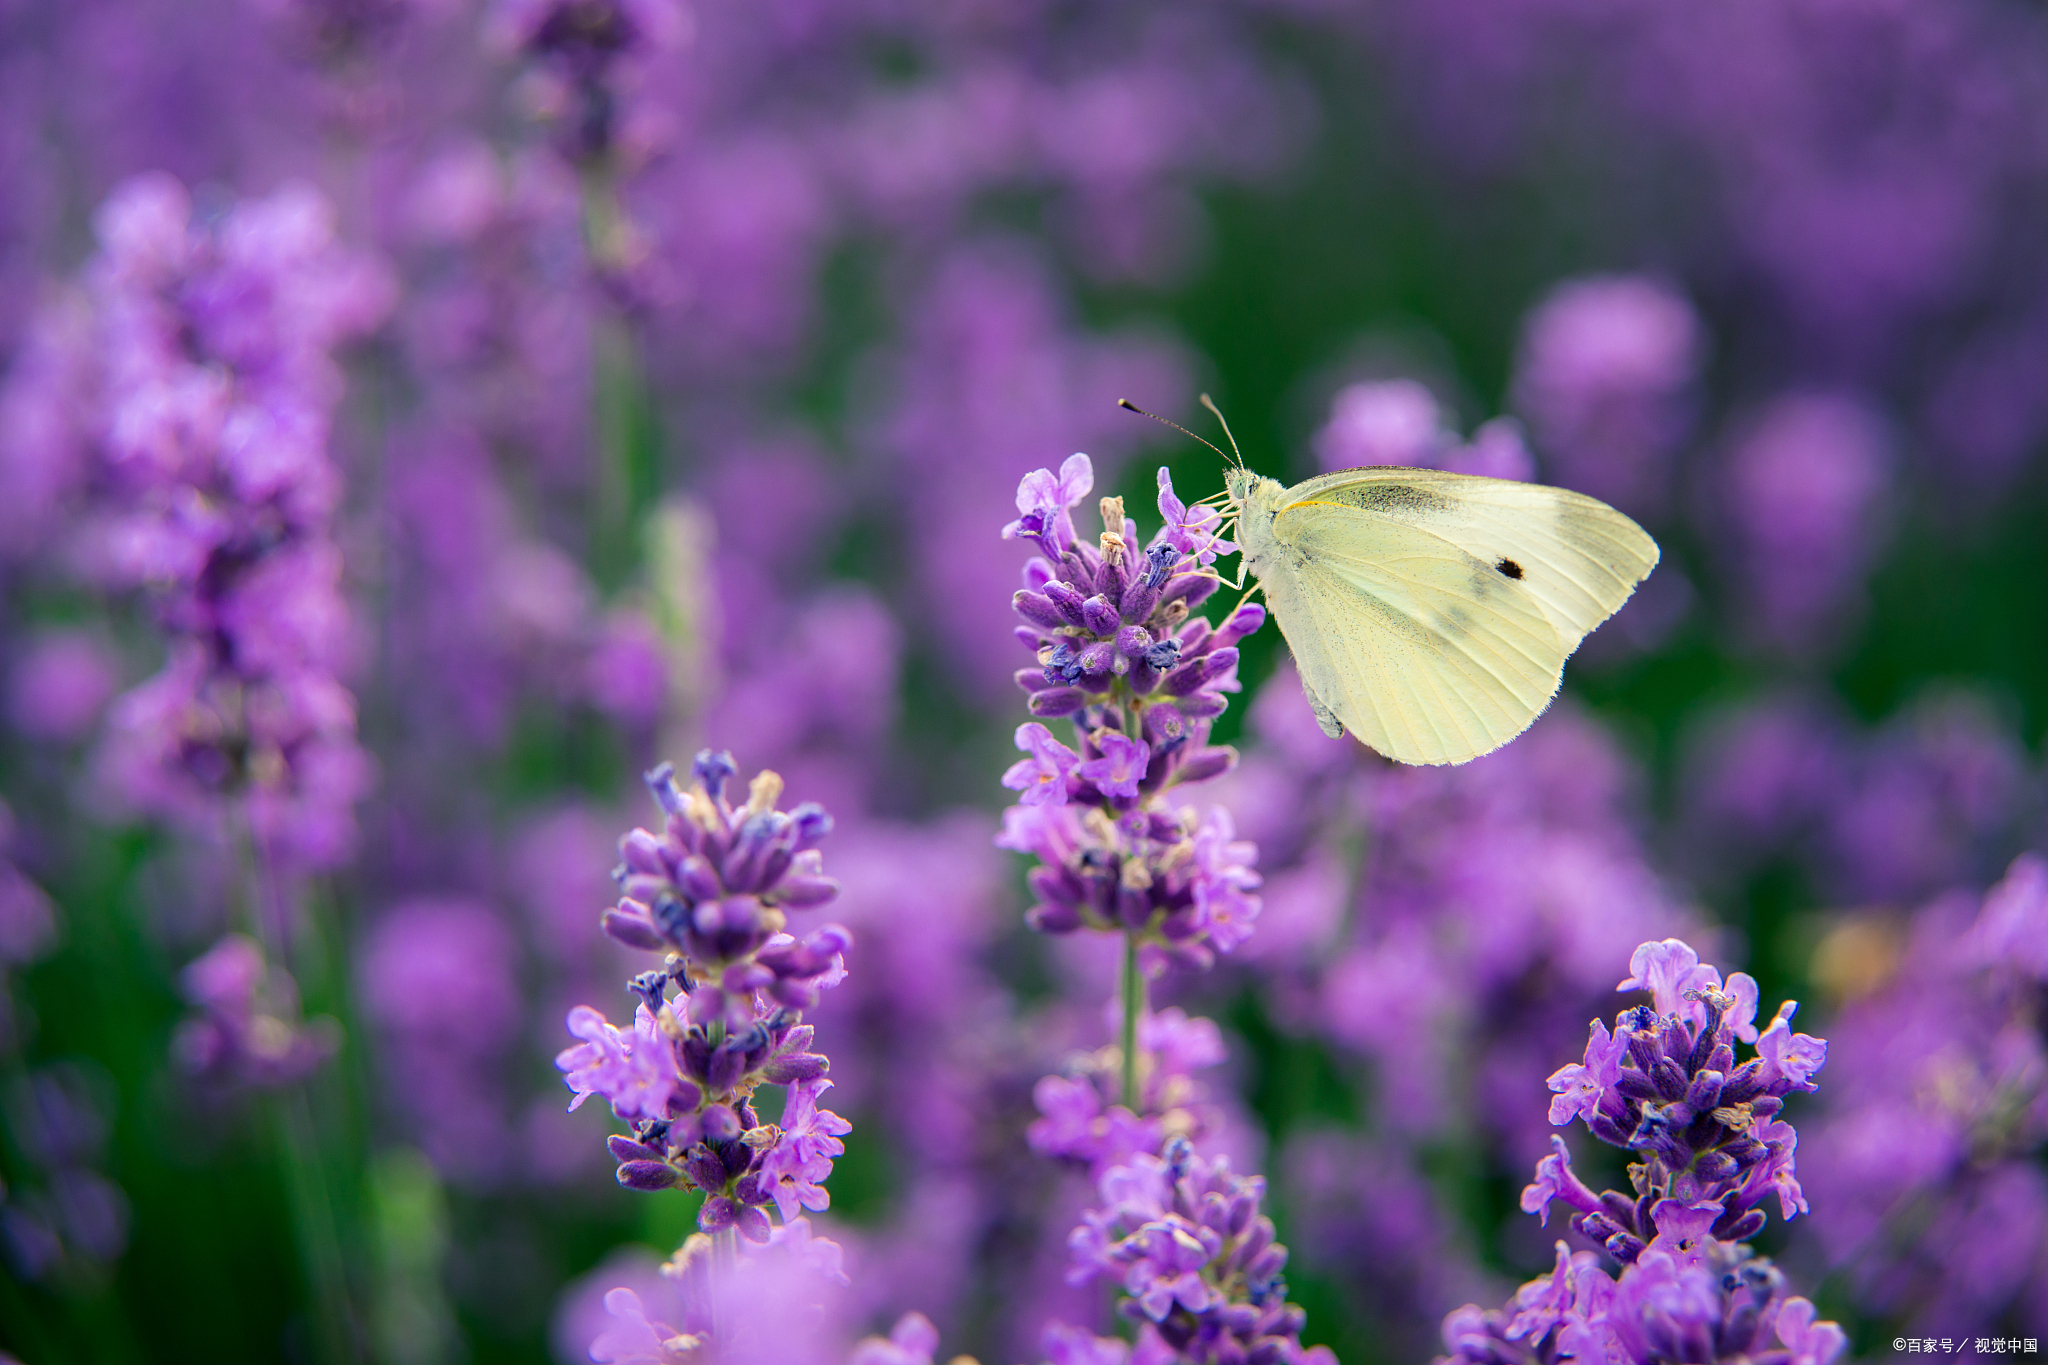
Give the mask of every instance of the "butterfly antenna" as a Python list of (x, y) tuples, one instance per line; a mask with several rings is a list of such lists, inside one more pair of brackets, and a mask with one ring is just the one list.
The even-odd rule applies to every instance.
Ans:
[(1119, 399), (1118, 406), (1165, 425), (1208, 447), (1227, 460), (1229, 455), (1210, 441), (1198, 435), (1181, 425), (1137, 406), (1126, 399)]
[(1219, 408), (1207, 393), (1203, 393), (1199, 395), (1199, 402), (1216, 416), (1236, 457), (1237, 466), (1241, 469), (1245, 467), (1241, 452), (1225, 419)]

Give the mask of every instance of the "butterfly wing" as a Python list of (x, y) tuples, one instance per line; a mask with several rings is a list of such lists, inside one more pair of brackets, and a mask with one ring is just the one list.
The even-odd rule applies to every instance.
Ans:
[(1492, 750), (1521, 733), (1556, 693), (1569, 649), (1532, 592), (1451, 540), (1399, 517), (1340, 501), (1297, 499), (1292, 489), (1270, 521), (1270, 546), (1261, 533), (1260, 577), (1326, 732), (1333, 716), (1369, 746), (1403, 763), (1457, 764)]
[(1659, 560), (1656, 542), (1626, 515), (1587, 495), (1548, 486), (1413, 468), (1378, 467), (1329, 473), (1289, 489), (1281, 504), (1332, 503), (1352, 507), (1432, 533), (1515, 578), (1555, 628), (1568, 653), (1622, 605)]

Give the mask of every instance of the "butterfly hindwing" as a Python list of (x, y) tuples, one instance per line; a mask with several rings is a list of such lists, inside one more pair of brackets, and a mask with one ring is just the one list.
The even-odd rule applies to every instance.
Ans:
[(1411, 519), (1343, 501), (1299, 498), (1306, 487), (1290, 491), (1269, 524), (1273, 542), (1260, 575), (1312, 699), (1374, 749), (1408, 763), (1457, 763), (1491, 750), (1524, 730), (1555, 694), (1568, 648), (1535, 595), (1489, 562)]

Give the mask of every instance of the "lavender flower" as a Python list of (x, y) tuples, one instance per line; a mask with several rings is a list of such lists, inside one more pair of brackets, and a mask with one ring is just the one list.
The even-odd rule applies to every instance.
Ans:
[(506, 1101), (493, 1081), (509, 1043), (517, 1037), (521, 1011), (518, 949), (502, 916), (490, 906), (467, 898), (419, 898), (404, 901), (385, 914), (368, 934), (357, 963), (357, 983), (363, 1014), (382, 1036), (382, 1055), (396, 1104), (415, 1126), (422, 1149), (451, 1180), (482, 1185), (502, 1176), (513, 1153), (497, 1136), (506, 1122)]
[(1892, 460), (1886, 424), (1865, 400), (1838, 394), (1800, 393), (1781, 397), (1747, 420), (1726, 459), (1726, 518), (1733, 532), (1728, 560), (1743, 588), (1751, 633), (1765, 645), (1805, 656), (1839, 643), (1861, 617), (1860, 589), (1882, 543)]
[[(1786, 1219), (1807, 1208), (1794, 1171), (1795, 1132), (1777, 1117), (1787, 1093), (1816, 1088), (1810, 1077), (1825, 1061), (1825, 1044), (1789, 1027), (1796, 1004), (1788, 1001), (1761, 1035), (1755, 1027), (1756, 982), (1739, 972), (1726, 982), (1683, 941), (1671, 939), (1638, 947), (1621, 989), (1649, 989), (1654, 1002), (1619, 1014), (1612, 1033), (1596, 1019), (1583, 1061), (1561, 1068), (1550, 1077), (1552, 1123), (1559, 1126), (1581, 1118), (1600, 1140), (1642, 1154), (1642, 1164), (1632, 1169), (1636, 1196), (1594, 1195), (1573, 1176), (1561, 1137), (1522, 1196), (1523, 1211), (1548, 1216), (1549, 1204), (1561, 1198), (1576, 1211), (1571, 1224), (1626, 1265), (1648, 1242), (1657, 1209), (1714, 1210), (1704, 1227), (1723, 1240), (1740, 1241), (1762, 1229), (1767, 1215), (1755, 1206), (1774, 1193)], [(1737, 1066), (1733, 1048), (1736, 1040), (1754, 1042), (1757, 1056)]]
[(1668, 499), (1675, 456), (1689, 426), (1688, 401), (1704, 350), (1700, 323), (1686, 299), (1667, 284), (1638, 276), (1580, 278), (1557, 287), (1528, 317), (1513, 386), (1516, 409), (1527, 418), (1559, 484), (1586, 492), (1639, 517), (1660, 516)]
[(1102, 1207), (1090, 1211), (1070, 1239), (1070, 1282), (1080, 1284), (1102, 1278), (1119, 1288), (1119, 1311), (1141, 1325), (1139, 1352), (1163, 1343), (1174, 1360), (1210, 1365), (1239, 1360), (1271, 1361), (1278, 1365), (1336, 1365), (1328, 1347), (1302, 1348), (1298, 1339), (1306, 1315), (1285, 1302), (1286, 1249), (1275, 1242), (1273, 1223), (1258, 1211), (1264, 1192), (1263, 1178), (1234, 1176), (1226, 1158), (1210, 1162), (1195, 1154), (1185, 1139), (1174, 1139), (1159, 1157), (1144, 1152), (1104, 1172), (1098, 1183)]
[(1076, 1056), (1062, 1074), (1042, 1077), (1032, 1091), (1040, 1117), (1029, 1126), (1028, 1139), (1033, 1152), (1084, 1167), (1095, 1181), (1110, 1168), (1159, 1151), (1169, 1137), (1198, 1140), (1219, 1126), (1211, 1087), (1196, 1078), (1196, 1073), (1218, 1065), (1226, 1059), (1221, 1034), (1212, 1020), (1188, 1017), (1178, 1006), (1140, 1016), (1138, 1030), (1140, 1092), (1135, 1110), (1116, 1101), (1121, 1057), (1107, 1051)]
[(108, 644), (89, 630), (55, 629), (39, 632), (29, 640), (9, 677), (7, 711), (9, 721), (19, 733), (48, 742), (72, 743), (90, 734), (119, 683), (118, 662)]
[[(17, 866), (14, 856), (17, 850), (17, 830), (14, 814), (4, 801), (0, 801), (0, 973), (41, 959), (54, 945), (59, 934), (55, 906), (47, 894)], [(0, 1041), (5, 1039), (6, 1024), (0, 1019)]]
[(1862, 1310), (1912, 1329), (1987, 1334), (2025, 1323), (2048, 1281), (2048, 1185), (2039, 1163), (2048, 1143), (2048, 1044), (2037, 1009), (2048, 962), (2040, 946), (2048, 929), (2048, 862), (2030, 852), (1985, 894), (1956, 890), (1937, 896), (1904, 921), (1880, 914), (1845, 915), (1820, 942), (1812, 972), (1843, 999), (1832, 1023), (1830, 1083), (1820, 1116), (1804, 1132), (1811, 1199), (1825, 1211), (1808, 1227), (1808, 1242)]
[(286, 971), (266, 962), (262, 949), (249, 937), (231, 933), (186, 968), (180, 980), (184, 995), (200, 1013), (180, 1024), (172, 1043), (172, 1055), (182, 1069), (211, 1090), (276, 1089), (296, 1083), (318, 1069), (340, 1047), (339, 1024), (325, 1016), (301, 1019), (295, 983)]
[[(664, 967), (635, 976), (629, 986), (641, 999), (629, 1034), (586, 1005), (571, 1011), (568, 1028), (583, 1041), (556, 1058), (579, 1104), (596, 1093), (634, 1130), (610, 1139), (620, 1184), (650, 1192), (686, 1182), (706, 1193), (698, 1222), (707, 1232), (735, 1227), (747, 1240), (765, 1244), (774, 1229), (764, 1209), (772, 1203), (789, 1223), (797, 1207), (824, 1209), (830, 1202), (823, 1185), (849, 1125), (816, 1105), (828, 1060), (807, 1050), (815, 1032), (800, 1016), (845, 975), (841, 956), (851, 940), (844, 930), (830, 925), (800, 941), (784, 931), (788, 911), (819, 905), (835, 896), (838, 885), (823, 875), (816, 846), (832, 828), (829, 815), (811, 803), (786, 814), (774, 808), (783, 784), (772, 771), (754, 778), (747, 803), (735, 810), (724, 794), (736, 768), (730, 755), (705, 750), (693, 762), (694, 785), (682, 790), (668, 764), (648, 773), (647, 784), (667, 817), (660, 834), (638, 829), (621, 840), (620, 903), (602, 918), (606, 933), (631, 947), (668, 953)], [(762, 1083), (790, 1087), (782, 1125), (761, 1123), (751, 1101)]]
[(678, 49), (688, 37), (689, 19), (679, 0), (499, 0), (490, 19), (493, 40), (505, 50), (518, 52), (537, 62), (539, 81), (527, 94), (530, 104), (558, 124), (563, 155), (578, 163), (597, 162), (612, 153), (618, 134), (620, 96), (632, 96), (647, 77), (648, 60)]
[(1509, 418), (1498, 418), (1478, 426), (1468, 443), (1461, 442), (1448, 423), (1437, 398), (1424, 384), (1410, 378), (1351, 383), (1333, 398), (1330, 420), (1316, 433), (1313, 443), (1322, 469), (1333, 470), (1378, 465), (1441, 468), (1452, 472), (1526, 481), (1534, 477), (1534, 464), (1518, 424)]
[[(723, 1266), (713, 1238), (695, 1233), (660, 1270), (663, 1285), (644, 1294), (626, 1286), (609, 1289), (602, 1302), (610, 1320), (588, 1344), (588, 1358), (603, 1365), (756, 1365), (845, 1365), (843, 1286), (847, 1283), (836, 1244), (813, 1236), (808, 1219), (798, 1218), (755, 1243), (742, 1242)], [(648, 1297), (661, 1300), (651, 1312)]]
[(337, 245), (327, 202), (301, 186), (240, 204), (210, 228), (196, 223), (185, 189), (167, 176), (144, 176), (118, 187), (95, 219), (102, 249), (86, 273), (98, 367), (79, 439), (92, 449), (98, 497), (83, 513), (80, 562), (107, 587), (148, 589), (171, 647), (165, 671), (115, 702), (99, 761), (103, 782), (120, 806), (216, 832), (229, 805), (243, 810), (260, 854), (281, 870), (333, 867), (354, 841), (353, 806), (369, 786), (372, 765), (355, 741), (354, 700), (338, 676), (348, 659), (350, 626), (331, 523), (340, 481), (325, 448), (341, 381), (330, 350), (378, 322), (392, 295), (380, 266)]
[(1016, 635), (1037, 653), (1039, 666), (1017, 673), (1034, 716), (1071, 719), (1080, 748), (1069, 748), (1038, 722), (1017, 730), (1017, 747), (1028, 755), (1002, 779), (1023, 802), (1006, 813), (1000, 846), (1034, 854), (1032, 927), (1057, 935), (1084, 927), (1124, 932), (1143, 942), (1149, 955), (1204, 966), (1243, 942), (1258, 911), (1254, 847), (1237, 839), (1228, 812), (1171, 808), (1164, 793), (1229, 771), (1236, 751), (1205, 741), (1236, 685), (1237, 643), (1264, 623), (1264, 608), (1243, 606), (1218, 629), (1190, 612), (1219, 585), (1210, 563), (1235, 548), (1217, 536), (1217, 514), (1181, 503), (1164, 468), (1159, 473), (1159, 508), (1165, 525), (1141, 553), (1136, 523), (1124, 518), (1121, 498), (1102, 499), (1105, 528), (1098, 548), (1078, 542), (1070, 513), (1094, 485), (1090, 460), (1076, 454), (1055, 474), (1041, 468), (1018, 485), (1018, 516), (1002, 534), (1039, 546), (1012, 605), (1023, 622)]
[[(1832, 1323), (1817, 1323), (1811, 1302), (1785, 1295), (1783, 1274), (1739, 1242), (1763, 1229), (1767, 1215), (1757, 1204), (1774, 1192), (1786, 1219), (1807, 1208), (1791, 1164), (1796, 1135), (1777, 1115), (1790, 1091), (1815, 1089), (1811, 1077), (1825, 1059), (1825, 1043), (1790, 1030), (1791, 1001), (1760, 1035), (1755, 1028), (1756, 984), (1742, 972), (1726, 980), (1682, 941), (1669, 939), (1639, 946), (1620, 989), (1647, 989), (1654, 1003), (1622, 1012), (1612, 1033), (1596, 1019), (1584, 1059), (1551, 1075), (1553, 1125), (1583, 1118), (1597, 1137), (1642, 1156), (1629, 1170), (1634, 1193), (1593, 1192), (1573, 1175), (1561, 1137), (1522, 1196), (1522, 1209), (1547, 1217), (1551, 1203), (1562, 1198), (1574, 1211), (1573, 1230), (1603, 1244), (1621, 1271), (1611, 1278), (1593, 1252), (1572, 1253), (1559, 1241), (1554, 1273), (1523, 1285), (1505, 1310), (1458, 1309), (1444, 1321), (1445, 1365), (1551, 1365), (1566, 1358), (1642, 1364), (1672, 1360), (1828, 1365), (1846, 1349), (1846, 1336)], [(1737, 1066), (1733, 1043), (1754, 1040), (1759, 1055)]]
[(115, 1096), (111, 1078), (87, 1064), (62, 1063), (12, 1077), (2, 1093), (11, 1144), (26, 1164), (12, 1186), (0, 1186), (0, 1263), (25, 1282), (45, 1281), (67, 1263), (78, 1269), (119, 1260), (127, 1246), (130, 1212), (126, 1194), (102, 1170)]

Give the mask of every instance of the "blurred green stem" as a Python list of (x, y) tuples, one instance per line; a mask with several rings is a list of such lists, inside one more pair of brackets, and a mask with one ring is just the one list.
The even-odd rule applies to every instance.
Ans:
[[(328, 1187), (319, 1134), (307, 1095), (308, 1080), (270, 1097), (272, 1126), (282, 1165), (294, 1236), (312, 1302), (312, 1358), (326, 1365), (349, 1365), (357, 1359), (345, 1262)], [(262, 946), (266, 959), (276, 967), (286, 966), (288, 948), (283, 900), (252, 826), (246, 804), (237, 802), (232, 813), (241, 876), (240, 915), (245, 928)]]
[[(632, 325), (613, 299), (612, 306), (598, 308), (592, 322), (593, 412), (599, 461), (594, 502), (592, 565), (601, 587), (610, 593), (627, 583), (637, 566), (641, 544), (636, 528), (653, 486), (651, 422)], [(607, 161), (585, 165), (581, 175), (581, 199), (586, 247), (600, 293), (614, 294), (633, 258), (632, 235), (618, 196), (616, 177)]]
[(1138, 1021), (1146, 1008), (1146, 986), (1139, 962), (1139, 935), (1127, 930), (1122, 974), (1121, 1087), (1121, 1103), (1135, 1114), (1140, 1112)]
[(313, 1357), (330, 1365), (343, 1365), (358, 1359), (349, 1302), (346, 1268), (319, 1151), (319, 1141), (309, 1102), (302, 1086), (272, 1096), (273, 1121), (285, 1169), (287, 1192), (295, 1238), (312, 1297)]

